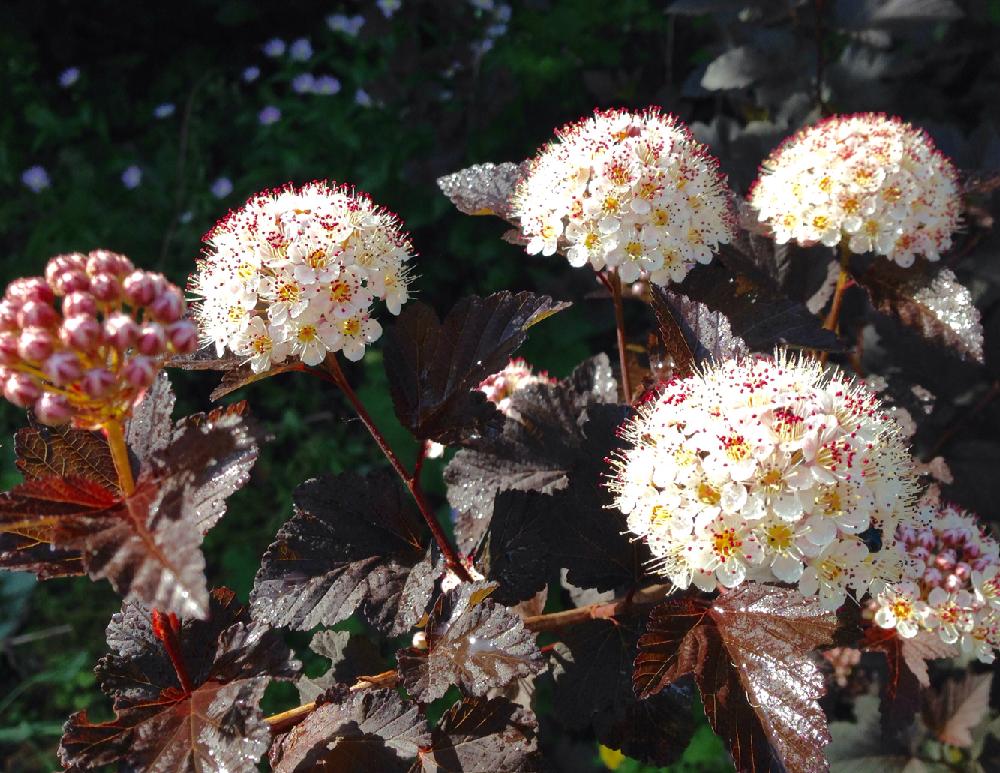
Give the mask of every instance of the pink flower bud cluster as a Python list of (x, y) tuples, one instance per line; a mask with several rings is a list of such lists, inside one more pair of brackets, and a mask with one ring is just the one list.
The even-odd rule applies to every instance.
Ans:
[(507, 416), (513, 415), (510, 403), (515, 392), (532, 384), (539, 383), (555, 384), (556, 380), (548, 376), (547, 372), (543, 371), (535, 373), (530, 365), (522, 358), (515, 358), (510, 360), (507, 366), (502, 370), (489, 376), (477, 388), (484, 393), (489, 401), (495, 404), (502, 413)]
[(0, 384), (5, 398), (19, 407), (32, 409), (40, 422), (54, 426), (71, 422), (79, 428), (94, 428), (126, 416), (152, 382), (168, 356), (195, 351), (199, 334), (194, 323), (184, 318), (185, 302), (181, 291), (161, 275), (136, 269), (127, 257), (104, 250), (96, 250), (87, 255), (76, 253), (56, 256), (47, 263), (44, 277), (19, 278), (7, 287), (0, 305)]
[(915, 636), (919, 630), (936, 630), (945, 643), (961, 643), (963, 650), (973, 654), (984, 662), (993, 662), (1000, 640), (1000, 546), (981, 529), (973, 515), (951, 504), (935, 505), (925, 501), (922, 507), (924, 518), (931, 525), (921, 528), (902, 523), (896, 533), (897, 541), (909, 560), (911, 581), (888, 588), (877, 596), (874, 619), (882, 628), (895, 628), (903, 637)]

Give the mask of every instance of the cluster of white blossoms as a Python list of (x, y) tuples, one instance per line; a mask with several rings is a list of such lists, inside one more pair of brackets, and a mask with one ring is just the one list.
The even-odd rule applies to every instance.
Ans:
[[(618, 508), (627, 516), (628, 529), (648, 544), (659, 570), (679, 588), (735, 587), (746, 580), (797, 583), (802, 595), (817, 595), (824, 609), (835, 610), (851, 591), (858, 599), (866, 592), (878, 592), (904, 577), (905, 557), (893, 537), (899, 524), (912, 524), (916, 516), (917, 480), (911, 459), (898, 430), (870, 389), (839, 374), (825, 375), (821, 363), (809, 358), (794, 358), (779, 352), (772, 357), (750, 357), (710, 366), (690, 377), (671, 381), (638, 408), (635, 416), (623, 425), (622, 436), (633, 445), (611, 461), (616, 473), (608, 482)], [(861, 535), (873, 528), (881, 531), (881, 540), (867, 541)]]
[(896, 537), (909, 559), (912, 570), (908, 580), (886, 589), (876, 596), (874, 620), (882, 628), (895, 628), (903, 638), (913, 637), (921, 630), (935, 630), (946, 644), (961, 642), (962, 649), (987, 663), (991, 663), (1000, 644), (1000, 547), (995, 540), (985, 534), (974, 516), (952, 505), (924, 503), (921, 508), (924, 521), (929, 524), (921, 528), (900, 524)]
[(527, 253), (549, 255), (562, 248), (573, 267), (616, 268), (624, 282), (633, 282), (646, 272), (653, 283), (681, 282), (694, 264), (710, 262), (719, 245), (732, 239), (733, 217), (725, 179), (718, 171), (718, 163), (676, 118), (652, 108), (637, 113), (621, 110), (598, 111), (591, 117), (557, 129), (557, 139), (541, 149), (512, 197), (512, 214), (519, 218), (522, 233), (528, 238)]
[(951, 238), (958, 225), (961, 205), (956, 171), (951, 162), (937, 150), (927, 134), (897, 118), (876, 114), (862, 114), (847, 116), (834, 116), (795, 134), (778, 147), (763, 164), (749, 195), (751, 205), (758, 211), (760, 220), (769, 224), (779, 245), (792, 240), (804, 245), (819, 243), (832, 247), (844, 241), (853, 253), (879, 253), (903, 267), (911, 266), (918, 254), (934, 262), (951, 244)]
[(342, 352), (349, 360), (360, 360), (369, 344), (377, 340), (383, 330), (372, 314), (374, 301), (381, 300), (394, 315), (408, 299), (410, 243), (397, 217), (374, 204), (367, 196), (350, 188), (316, 181), (297, 188), (291, 185), (254, 195), (244, 206), (219, 222), (205, 237), (206, 248), (189, 289), (199, 299), (193, 310), (205, 342), (214, 343), (220, 357), (227, 349), (249, 361), (254, 372), (262, 372), (292, 356), (309, 365), (318, 365), (329, 352)]

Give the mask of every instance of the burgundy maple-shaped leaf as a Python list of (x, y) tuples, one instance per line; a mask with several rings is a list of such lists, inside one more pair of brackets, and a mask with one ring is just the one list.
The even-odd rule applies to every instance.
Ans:
[(526, 339), (528, 328), (570, 305), (556, 302), (549, 297), (525, 292), (514, 294), (505, 291), (483, 298), (473, 296), (461, 299), (441, 323), (432, 308), (420, 303), (410, 303), (386, 335), (384, 362), (396, 413), (402, 423), (417, 437), (450, 444), (500, 431), (504, 417), (477, 387), (486, 377), (503, 369), (512, 354)]
[(666, 352), (674, 361), (674, 375), (683, 377), (691, 374), (694, 367), (707, 361), (719, 362), (730, 359), (739, 358), (749, 353), (746, 343), (733, 333), (729, 321), (723, 313), (712, 310), (702, 303), (692, 300), (681, 294), (653, 285), (652, 290), (653, 306)]
[(607, 355), (601, 354), (584, 362), (567, 378), (555, 384), (537, 383), (515, 392), (511, 399), (511, 415), (504, 423), (500, 437), (476, 440), (458, 452), (445, 471), (449, 503), (463, 515), (465, 526), (458, 535), (463, 551), (472, 552), (488, 525), (496, 493), (509, 490), (548, 493), (567, 488), (571, 474), (595, 452), (584, 427), (588, 409), (593, 406), (616, 403), (617, 387)]
[(980, 313), (973, 303), (970, 291), (959, 283), (951, 269), (942, 268), (935, 272), (924, 260), (909, 269), (903, 269), (885, 259), (877, 259), (859, 279), (867, 290), (873, 306), (882, 313), (893, 316), (928, 340), (936, 341), (953, 349), (960, 357), (983, 363), (983, 330)]
[(622, 616), (613, 620), (592, 620), (563, 630), (553, 652), (554, 715), (559, 723), (573, 730), (593, 729), (600, 743), (649, 764), (666, 765), (677, 761), (696, 729), (691, 707), (694, 689), (685, 680), (672, 684), (650, 697), (639, 699), (632, 688), (632, 677), (641, 620), (634, 616)]
[(861, 648), (866, 651), (883, 653), (886, 659), (886, 676), (881, 686), (880, 707), (883, 728), (890, 734), (895, 734), (909, 726), (920, 708), (923, 689), (930, 686), (927, 662), (935, 659), (956, 657), (961, 653), (958, 644), (945, 644), (936, 631), (921, 631), (913, 638), (902, 638), (894, 629), (885, 629), (875, 626), (865, 628)]
[(157, 613), (127, 602), (107, 627), (110, 652), (98, 664), (96, 671), (101, 689), (114, 699), (115, 718), (107, 722), (92, 724), (84, 711), (73, 715), (66, 723), (58, 755), (65, 767), (90, 768), (117, 762), (120, 770), (171, 773), (206, 770), (252, 770), (269, 745), (270, 733), (257, 704), (271, 678), (290, 679), (300, 670), (278, 633), (254, 622), (226, 588), (212, 592), (208, 619), (179, 621), (176, 617)]
[(414, 772), (437, 773), (532, 773), (543, 770), (537, 747), (538, 722), (533, 713), (504, 698), (487, 699), (476, 697), (464, 699), (450, 708), (443, 716), (438, 726), (432, 731), (429, 747), (421, 748)]
[(264, 556), (250, 598), (255, 617), (272, 624), (306, 630), (320, 624), (335, 625), (359, 610), (364, 618), (386, 634), (397, 635), (409, 629), (424, 613), (440, 569), (430, 561), (426, 526), (391, 471), (381, 469), (366, 476), (349, 473), (306, 481), (294, 491), (295, 515), (282, 526)]
[(817, 702), (823, 693), (823, 677), (809, 655), (816, 647), (831, 643), (836, 626), (835, 616), (822, 610), (817, 602), (794, 591), (750, 583), (713, 599), (690, 596), (662, 604), (652, 611), (646, 633), (639, 639), (634, 678), (636, 693), (643, 697), (653, 695), (687, 674), (693, 675), (702, 695), (708, 720), (728, 746), (740, 771), (766, 771), (776, 761), (788, 770), (819, 771), (828, 769), (822, 748), (830, 738), (824, 713)]
[(451, 686), (457, 685), (472, 696), (484, 696), (491, 688), (502, 687), (518, 678), (540, 673), (544, 668), (544, 661), (534, 641), (534, 634), (526, 630), (519, 616), (488, 598), (494, 587), (486, 583), (464, 583), (453, 591), (440, 597), (431, 611), (425, 629), (426, 647), (401, 649), (397, 656), (399, 674), (410, 695), (424, 703), (441, 698)]
[(321, 699), (321, 705), (303, 721), (275, 741), (268, 756), (274, 773), (310, 773), (314, 771), (327, 771), (339, 773), (406, 773), (421, 747), (429, 742), (426, 723), (415, 703), (403, 701), (396, 691), (383, 689), (352, 692), (344, 684), (327, 691)]

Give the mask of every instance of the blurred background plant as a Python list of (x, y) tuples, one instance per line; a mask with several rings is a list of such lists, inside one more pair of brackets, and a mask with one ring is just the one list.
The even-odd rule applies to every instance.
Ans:
[[(257, 189), (323, 177), (353, 183), (402, 216), (418, 249), (416, 293), (442, 312), (464, 294), (531, 288), (577, 302), (559, 324), (537, 327), (522, 353), (528, 361), (559, 378), (596, 350), (613, 351), (614, 321), (590, 278), (556, 260), (532, 258), (500, 238), (505, 227), (496, 220), (462, 217), (437, 190), (435, 178), (475, 162), (525, 159), (560, 125), (597, 107), (661, 105), (692, 124), (696, 137), (712, 146), (737, 193), (744, 194), (760, 161), (786, 134), (826, 113), (876, 110), (898, 115), (926, 129), (959, 167), (981, 175), (1000, 168), (1000, 0), (707, 0), (591, 2), (587, 0), (379, 0), (373, 3), (257, 2), (250, 0), (180, 0), (167, 4), (10, 0), (0, 7), (0, 250), (0, 287), (16, 276), (35, 273), (57, 252), (107, 247), (183, 284), (199, 252), (201, 234)], [(998, 518), (1000, 451), (999, 350), (1000, 248), (986, 208), (967, 219), (966, 234), (947, 262), (971, 288), (986, 330), (986, 367), (963, 363), (943, 352), (916, 356), (917, 339), (886, 320), (860, 330), (867, 360), (919, 384), (909, 409), (921, 413), (916, 444), (927, 459), (944, 453), (956, 481), (946, 493), (990, 520)], [(0, 759), (7, 770), (52, 770), (62, 717), (83, 707), (107, 717), (90, 669), (103, 650), (103, 629), (120, 602), (107, 584), (60, 579), (40, 586), (24, 575), (1, 574), (0, 584)], [(290, 512), (290, 490), (306, 475), (379, 465), (378, 454), (348, 410), (305, 382), (286, 376), (251, 387), (252, 407), (271, 435), (249, 486), (232, 499), (228, 515), (205, 544), (210, 583), (228, 584), (245, 600), (264, 548)], [(393, 444), (412, 455), (412, 442), (394, 419), (377, 347), (350, 375)], [(649, 770), (590, 740), (564, 736), (557, 751), (567, 770)], [(704, 726), (675, 770), (725, 770), (728, 763), (719, 741)], [(205, 409), (214, 375), (172, 372), (184, 413)], [(0, 405), (2, 481), (6, 489), (18, 481), (10, 439), (25, 417), (5, 402)], [(814, 273), (795, 267), (783, 273), (786, 290), (815, 283)], [(643, 311), (628, 310), (638, 332)]]

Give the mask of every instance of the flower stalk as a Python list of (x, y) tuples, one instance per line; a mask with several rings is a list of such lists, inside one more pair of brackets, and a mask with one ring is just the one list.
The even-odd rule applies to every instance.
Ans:
[(330, 381), (339, 387), (354, 409), (356, 413), (413, 498), (435, 541), (445, 559), (447, 567), (452, 571), (464, 582), (471, 582), (472, 578), (448, 539), (425, 497), (419, 479), (419, 475), (422, 465), (419, 460), (413, 473), (407, 471), (377, 426), (344, 374), (334, 353), (327, 355), (323, 365)]

